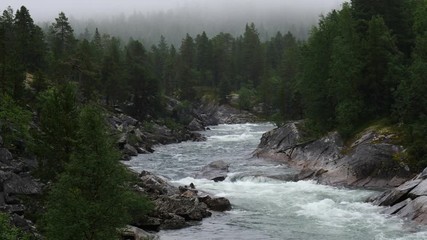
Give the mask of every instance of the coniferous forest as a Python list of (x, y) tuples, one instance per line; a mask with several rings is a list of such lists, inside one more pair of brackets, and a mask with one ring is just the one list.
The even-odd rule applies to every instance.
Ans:
[[(162, 36), (156, 45), (147, 46), (137, 39), (121, 39), (96, 29), (83, 37), (76, 37), (65, 13), (61, 12), (45, 32), (35, 24), (28, 9), (23, 6), (18, 9), (5, 9), (0, 17), (0, 130), (4, 146), (20, 154), (35, 156), (40, 161), (35, 175), (51, 186), (49, 197), (41, 201), (46, 209), (44, 216), (34, 216), (43, 234), (53, 240), (62, 234), (62, 239), (115, 239), (114, 231), (132, 217), (130, 205), (140, 198), (141, 211), (149, 211), (150, 205), (143, 197), (134, 195), (126, 185), (132, 179), (118, 162), (119, 158), (103, 120), (105, 109), (126, 106), (130, 115), (143, 122), (169, 117), (165, 112), (165, 97), (172, 97), (192, 106), (206, 100), (229, 105), (233, 96), (238, 96), (236, 107), (255, 112), (264, 118), (280, 125), (287, 121), (304, 119), (307, 130), (316, 137), (336, 129), (349, 140), (362, 129), (372, 124), (388, 125), (401, 133), (400, 142), (407, 150), (402, 158), (416, 170), (423, 169), (427, 164), (427, 0), (353, 0), (322, 17), (311, 30), (308, 39), (297, 39), (291, 32), (275, 34), (270, 40), (262, 42), (255, 25), (251, 23), (246, 24), (243, 35), (239, 36), (223, 33), (210, 37), (204, 32), (191, 36), (187, 34), (179, 46), (172, 45)], [(16, 239), (21, 233), (14, 229), (2, 231), (6, 224), (0, 217), (0, 239)], [(76, 214), (67, 215), (70, 219), (61, 218), (64, 206), (71, 206)], [(81, 219), (80, 223), (60, 232), (61, 226), (70, 225), (73, 217)], [(108, 171), (110, 178), (102, 178), (102, 171)], [(87, 174), (88, 171), (99, 172), (100, 176)], [(108, 208), (110, 215), (98, 214)], [(91, 206), (93, 211), (84, 211), (84, 206)]]

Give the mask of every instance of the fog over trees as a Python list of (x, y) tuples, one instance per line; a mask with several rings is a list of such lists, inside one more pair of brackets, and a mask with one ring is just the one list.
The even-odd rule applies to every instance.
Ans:
[(4, 9), (9, 5), (16, 9), (24, 4), (31, 11), (35, 22), (42, 26), (48, 26), (52, 20), (61, 11), (65, 12), (69, 18), (77, 36), (93, 35), (97, 27), (102, 32), (125, 39), (132, 38), (140, 40), (148, 46), (159, 41), (161, 35), (165, 36), (166, 40), (174, 45), (178, 45), (188, 32), (193, 37), (204, 30), (210, 38), (221, 32), (230, 33), (235, 36), (241, 35), (244, 31), (245, 24), (253, 22), (257, 27), (260, 37), (264, 41), (275, 35), (277, 31), (285, 32), (290, 31), (299, 39), (307, 39), (310, 27), (316, 24), (321, 14), (325, 14), (334, 8), (339, 8), (344, 0), (302, 0), (298, 1), (290, 0), (267, 0), (263, 1), (245, 0), (230, 1), (224, 0), (146, 0), (140, 1), (126, 0), (122, 1), (102, 0), (86, 1), (78, 0), (54, 1), (50, 0), (36, 1), (26, 0), (20, 1), (6, 0), (0, 6)]

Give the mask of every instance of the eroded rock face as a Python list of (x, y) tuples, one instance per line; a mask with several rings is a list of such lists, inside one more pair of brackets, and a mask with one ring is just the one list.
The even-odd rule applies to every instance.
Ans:
[(35, 226), (31, 221), (26, 219), (25, 215), (28, 211), (29, 206), (24, 204), (21, 197), (27, 197), (42, 194), (42, 184), (31, 176), (30, 171), (34, 170), (37, 166), (37, 161), (34, 159), (29, 159), (13, 156), (9, 150), (5, 148), (0, 148), (0, 211), (9, 214), (12, 223), (16, 226), (27, 232), (33, 236), (38, 236)]
[(389, 207), (383, 211), (386, 214), (395, 214), (404, 218), (415, 221), (422, 224), (427, 224), (427, 179), (424, 178), (423, 173), (421, 173), (415, 178), (410, 180), (395, 188), (386, 191), (368, 200), (369, 201), (377, 205), (384, 206)]
[(258, 147), (254, 152), (254, 156), (272, 158), (282, 160), (301, 171), (296, 178), (297, 180), (306, 179), (316, 179), (321, 183), (333, 185), (358, 186), (371, 187), (394, 187), (404, 182), (410, 174), (406, 166), (394, 160), (392, 157), (403, 150), (400, 146), (394, 145), (387, 141), (387, 136), (383, 136), (373, 130), (368, 131), (348, 147), (344, 146), (341, 136), (336, 132), (332, 132), (319, 139), (310, 141), (305, 139), (304, 132), (300, 130), (302, 122), (292, 122), (264, 134)]
[(392, 140), (393, 134), (382, 134), (373, 130), (367, 130), (355, 141), (345, 146), (339, 134), (335, 132), (330, 133), (323, 138), (313, 141), (303, 141), (304, 133), (299, 130), (300, 122), (293, 122), (264, 134), (258, 147), (254, 153), (255, 156), (279, 159), (300, 170), (299, 174), (295, 175), (295, 180), (308, 179), (314, 179), (321, 183), (333, 185), (358, 186), (366, 187), (387, 188), (390, 189), (368, 200), (377, 205), (389, 207), (382, 212), (386, 214), (394, 214), (427, 225), (427, 168), (415, 178), (406, 165), (398, 162), (395, 158), (403, 150), (401, 146), (394, 145)]
[(250, 112), (234, 108), (228, 105), (222, 105), (217, 108), (215, 113), (213, 114), (214, 118), (218, 119), (218, 123), (221, 124), (235, 124), (250, 123), (257, 122), (258, 118)]
[(202, 122), (199, 120), (195, 118), (193, 118), (193, 120), (189, 123), (188, 127), (187, 125), (188, 130), (193, 131), (204, 131), (205, 129), (205, 127), (204, 127)]

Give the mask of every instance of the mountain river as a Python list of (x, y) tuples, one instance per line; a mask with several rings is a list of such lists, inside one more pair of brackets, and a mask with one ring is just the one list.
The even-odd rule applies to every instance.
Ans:
[[(199, 225), (179, 230), (160, 231), (159, 235), (161, 240), (200, 239), (239, 239), (250, 240), (254, 239), (267, 240), (271, 239), (286, 240), (387, 240), (427, 239), (427, 228), (418, 227), (399, 218), (380, 214), (382, 208), (363, 201), (376, 192), (368, 190), (340, 188), (316, 184), (312, 181), (287, 182), (279, 180), (281, 176), (292, 174), (293, 170), (282, 163), (266, 159), (251, 158), (251, 154), (258, 144), (263, 133), (275, 127), (271, 124), (263, 123), (261, 124), (244, 124), (212, 126), (210, 130), (201, 133), (207, 137), (207, 142), (187, 142), (156, 147), (155, 153), (135, 157), (125, 164), (136, 171), (147, 170), (170, 179), (175, 185), (188, 185), (193, 182), (198, 189), (216, 196), (226, 197), (232, 202), (233, 210), (223, 213), (214, 213), (212, 217), (204, 219)], [(230, 164), (230, 173), (225, 181), (217, 183), (202, 179), (194, 179), (195, 174), (204, 166), (215, 160), (223, 160)]]

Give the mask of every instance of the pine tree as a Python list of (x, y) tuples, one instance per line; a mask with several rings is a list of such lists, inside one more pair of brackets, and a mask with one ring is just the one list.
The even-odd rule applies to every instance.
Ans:
[(4, 10), (2, 16), (0, 16), (0, 73), (0, 87), (3, 94), (7, 94), (11, 95), (10, 88), (10, 81), (8, 81), (8, 74), (11, 63), (12, 65), (11, 56), (11, 52), (13, 49), (12, 45), (14, 40), (13, 33), (13, 23), (14, 19), (13, 15), (13, 11), (11, 7)]
[(48, 200), (47, 211), (45, 215), (46, 229), (46, 238), (52, 240), (79, 240), (118, 239), (118, 228), (124, 227), (129, 218), (128, 207), (128, 201), (129, 193), (126, 189), (125, 185), (127, 177), (124, 167), (119, 161), (119, 155), (108, 135), (107, 127), (103, 116), (97, 108), (90, 106), (84, 108), (80, 114), (77, 146), (71, 157), (71, 161), (57, 183), (53, 187)]
[(194, 87), (197, 86), (198, 80), (195, 71), (195, 46), (193, 38), (187, 34), (183, 40), (179, 52), (178, 75), (179, 86), (180, 88), (180, 97), (185, 100), (190, 100), (190, 101), (195, 99), (196, 92)]
[(66, 15), (62, 12), (60, 12), (58, 18), (55, 18), (55, 22), (50, 26), (50, 42), (51, 46), (55, 59), (59, 60), (71, 53), (75, 46), (76, 40), (73, 33), (74, 31), (71, 26)]
[(25, 70), (30, 72), (34, 72), (41, 69), (45, 65), (44, 60), (44, 56), (46, 49), (44, 41), (44, 37), (42, 31), (38, 26), (34, 24), (33, 20), (30, 15), (29, 11), (23, 6), (16, 12), (15, 17), (14, 30), (16, 33), (16, 45), (15, 47), (18, 53), (19, 62), (24, 66)]
[(197, 35), (196, 40), (195, 38), (196, 58), (196, 67), (199, 72), (201, 76), (201, 80), (200, 84), (204, 86), (215, 87), (214, 83), (212, 80), (212, 75), (211, 71), (212, 65), (212, 44), (204, 31), (202, 34)]
[(40, 132), (35, 136), (36, 146), (35, 152), (39, 158), (39, 168), (38, 172), (43, 180), (56, 180), (56, 177), (63, 171), (65, 166), (70, 160), (71, 155), (74, 150), (76, 141), (77, 118), (79, 113), (79, 108), (77, 102), (77, 87), (71, 83), (67, 83), (65, 86), (53, 87), (40, 94), (38, 101), (38, 112)]
[(393, 71), (400, 68), (399, 55), (400, 54), (395, 44), (395, 42), (389, 30), (381, 17), (374, 17), (369, 22), (367, 34), (363, 43), (361, 50), (364, 57), (364, 65), (362, 71), (363, 77), (360, 83), (359, 88), (360, 93), (362, 93), (364, 102), (369, 106), (368, 112), (373, 116), (381, 117), (390, 113), (391, 106), (393, 103), (392, 91), (396, 88), (400, 80), (395, 78), (399, 76), (399, 73)]
[(130, 86), (130, 92), (132, 95), (132, 103), (133, 101), (132, 111), (133, 115), (141, 120), (156, 116), (161, 111), (160, 88), (159, 81), (153, 77), (153, 72), (148, 60), (148, 59), (144, 46), (138, 41), (130, 40), (126, 48), (126, 56), (125, 60), (126, 66), (126, 75), (128, 86)]
[(244, 78), (246, 83), (252, 82), (256, 88), (260, 83), (263, 72), (263, 58), (262, 49), (259, 37), (259, 34), (253, 22), (249, 25), (246, 25), (245, 30), (243, 37), (243, 66), (244, 73), (243, 71)]
[(101, 72), (101, 82), (103, 86), (103, 91), (106, 103), (109, 105), (117, 104), (120, 100), (126, 99), (126, 90), (124, 78), (123, 64), (122, 55), (121, 57), (122, 51), (120, 47), (120, 41), (116, 38), (112, 38), (107, 40), (105, 53), (104, 57), (102, 61)]

